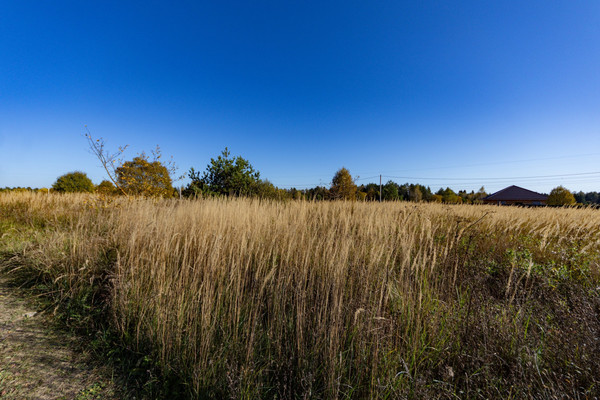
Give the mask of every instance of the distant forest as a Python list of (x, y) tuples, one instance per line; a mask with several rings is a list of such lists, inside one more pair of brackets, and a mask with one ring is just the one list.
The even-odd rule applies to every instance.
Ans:
[[(478, 192), (462, 190), (456, 192), (450, 188), (440, 189), (433, 194), (430, 188), (423, 185), (406, 183), (399, 184), (390, 180), (381, 186), (381, 201), (388, 201), (439, 202), (451, 204), (475, 204), (480, 203), (482, 198), (488, 195), (483, 187)], [(267, 188), (271, 194), (257, 192), (253, 196), (264, 198), (317, 200), (316, 201), (328, 200), (333, 199), (330, 188), (322, 186), (306, 189), (280, 189), (272, 185), (267, 181), (262, 181), (263, 185), (272, 186)], [(360, 201), (379, 201), (379, 183), (369, 183), (357, 186), (356, 199)], [(577, 203), (584, 205), (600, 205), (600, 192), (586, 192), (581, 191), (573, 193)], [(18, 187), (0, 187), (0, 192), (36, 192), (47, 193), (48, 189), (44, 188)]]
[[(123, 153), (123, 146), (117, 154), (106, 153), (103, 140), (94, 140), (88, 133), (90, 148), (104, 166), (110, 180), (105, 180), (95, 186), (83, 171), (70, 172), (58, 177), (52, 188), (32, 188), (28, 187), (2, 188), (0, 192), (10, 191), (57, 192), (94, 192), (104, 195), (115, 195), (157, 197), (185, 197), (192, 198), (222, 196), (237, 196), (284, 200), (295, 200), (324, 201), (328, 200), (389, 201), (434, 202), (450, 204), (479, 204), (488, 194), (483, 186), (476, 192), (463, 190), (456, 192), (450, 188), (441, 188), (434, 193), (429, 186), (412, 183), (399, 184), (389, 179), (385, 184), (371, 183), (357, 185), (349, 170), (343, 167), (336, 172), (329, 186), (316, 186), (312, 188), (298, 189), (293, 187), (284, 189), (277, 187), (267, 179), (261, 179), (260, 174), (247, 160), (240, 156), (233, 156), (226, 147), (217, 158), (212, 158), (202, 173), (192, 167), (187, 175), (191, 182), (186, 186), (178, 188), (173, 187), (173, 178), (177, 169), (172, 161), (164, 162), (160, 160), (161, 155), (159, 146), (152, 153), (152, 158), (142, 153), (130, 161), (124, 162), (117, 166), (108, 161)], [(583, 205), (600, 205), (600, 192), (570, 192), (559, 185), (551, 194), (558, 189), (568, 196), (566, 200), (555, 204), (572, 205), (576, 203)]]

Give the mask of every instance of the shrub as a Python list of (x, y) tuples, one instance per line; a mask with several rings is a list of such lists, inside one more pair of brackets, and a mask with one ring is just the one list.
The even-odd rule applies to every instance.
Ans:
[(63, 193), (78, 192), (94, 192), (94, 185), (84, 172), (76, 171), (62, 175), (58, 178), (52, 187), (54, 191)]

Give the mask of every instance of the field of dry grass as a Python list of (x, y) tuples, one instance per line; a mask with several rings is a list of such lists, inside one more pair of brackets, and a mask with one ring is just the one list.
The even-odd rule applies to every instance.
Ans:
[(114, 199), (80, 195), (0, 194), (0, 258), (5, 271), (16, 271), (47, 291), (68, 324), (85, 324), (91, 331), (100, 326), (116, 334), (118, 345), (144, 357), (183, 396), (229, 398), (590, 398), (600, 395), (600, 210), (589, 209), (524, 208), (403, 203), (275, 202), (244, 199), (174, 200)]

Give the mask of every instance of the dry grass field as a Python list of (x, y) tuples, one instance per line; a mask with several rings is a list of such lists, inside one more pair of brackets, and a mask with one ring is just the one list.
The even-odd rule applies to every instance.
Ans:
[(0, 194), (0, 261), (5, 274), (18, 275), (55, 304), (58, 319), (97, 338), (100, 332), (137, 361), (159, 384), (183, 397), (232, 398), (593, 398), (600, 395), (600, 211), (592, 209), (529, 208), (402, 203), (320, 202), (276, 202), (245, 199), (171, 200), (125, 199), (78, 195)]

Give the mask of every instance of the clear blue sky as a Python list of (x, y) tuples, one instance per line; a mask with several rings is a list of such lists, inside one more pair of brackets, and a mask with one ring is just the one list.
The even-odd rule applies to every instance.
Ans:
[[(87, 149), (83, 134), (85, 125), (112, 148), (129, 143), (128, 159), (159, 144), (166, 155), (172, 155), (183, 173), (193, 166), (199, 171), (227, 145), (234, 155), (246, 157), (265, 177), (280, 187), (328, 184), (336, 170), (345, 165), (364, 184), (368, 177), (382, 174), (400, 183), (409, 182), (471, 190), (483, 185), (491, 192), (513, 183), (545, 193), (561, 183), (572, 190), (600, 190), (600, 174), (558, 176), (600, 171), (600, 1), (423, 1), (401, 2), (344, 1), (144, 2), (32, 1), (1, 2), (0, 6), (0, 186), (48, 187), (61, 174), (75, 170), (86, 171), (96, 184), (104, 178), (103, 171)], [(503, 180), (503, 178), (549, 176), (553, 177)]]

